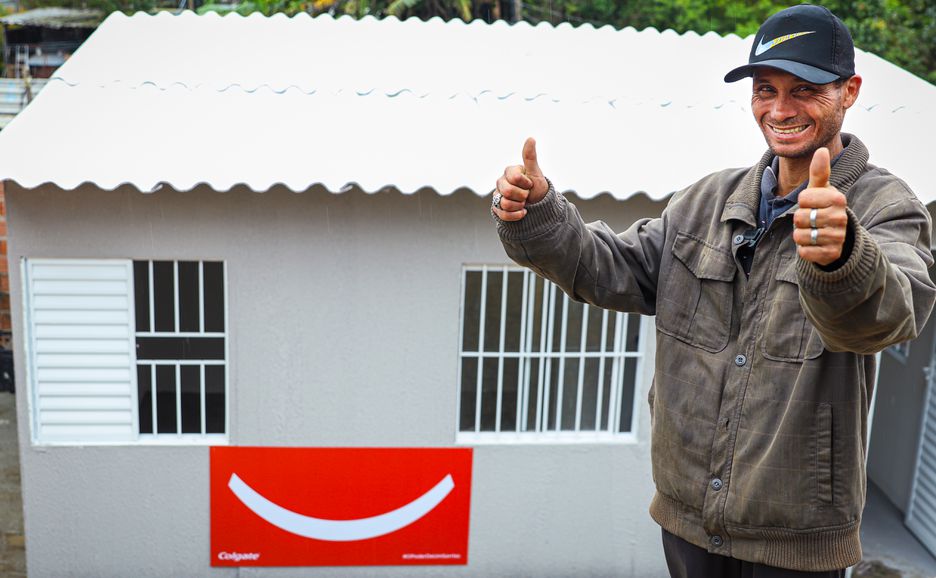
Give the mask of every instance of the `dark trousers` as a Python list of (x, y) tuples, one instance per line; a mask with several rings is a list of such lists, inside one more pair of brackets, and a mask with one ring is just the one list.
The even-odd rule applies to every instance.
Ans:
[(668, 568), (672, 578), (845, 578), (845, 569), (822, 572), (804, 572), (785, 569), (747, 562), (710, 553), (668, 532), (663, 529), (663, 547)]

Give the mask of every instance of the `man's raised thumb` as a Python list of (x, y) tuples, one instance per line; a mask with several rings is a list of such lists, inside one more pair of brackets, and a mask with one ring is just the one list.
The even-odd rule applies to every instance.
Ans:
[(543, 176), (542, 172), (538, 164), (536, 150), (536, 141), (531, 137), (525, 141), (522, 154), (523, 160), (524, 174), (531, 177), (538, 176)]
[(808, 186), (811, 188), (821, 188), (829, 186), (829, 182), (831, 169), (830, 160), (830, 154), (827, 148), (823, 147), (816, 150), (811, 161), (809, 173), (809, 181)]

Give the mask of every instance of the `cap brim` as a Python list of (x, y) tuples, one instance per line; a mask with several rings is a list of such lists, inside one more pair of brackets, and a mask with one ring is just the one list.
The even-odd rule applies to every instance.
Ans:
[(766, 60), (742, 66), (732, 70), (724, 77), (724, 81), (729, 83), (734, 82), (743, 78), (752, 76), (758, 67), (767, 67), (781, 70), (787, 72), (814, 84), (825, 84), (840, 79), (839, 75), (831, 73), (813, 66), (787, 60), (777, 59), (775, 60)]

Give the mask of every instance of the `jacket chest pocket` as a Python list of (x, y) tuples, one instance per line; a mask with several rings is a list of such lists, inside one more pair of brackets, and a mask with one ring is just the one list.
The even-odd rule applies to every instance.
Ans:
[(731, 254), (716, 248), (693, 236), (680, 232), (676, 237), (672, 250), (672, 258), (669, 269), (657, 297), (657, 328), (663, 333), (710, 352), (718, 352), (726, 347), (730, 336), (733, 284), (736, 272), (736, 265)]
[(798, 280), (796, 273), (796, 256), (781, 256), (779, 265), (768, 291), (768, 301), (765, 308), (764, 335), (762, 342), (763, 353), (766, 358), (777, 361), (800, 362), (818, 357), (824, 349), (821, 339), (807, 318), (800, 302)]

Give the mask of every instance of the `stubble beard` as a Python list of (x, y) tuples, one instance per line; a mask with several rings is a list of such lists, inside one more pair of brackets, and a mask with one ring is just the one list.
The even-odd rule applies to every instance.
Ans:
[[(811, 123), (823, 127), (821, 132), (810, 142), (806, 143), (799, 149), (791, 151), (778, 151), (771, 142), (770, 133), (771, 129), (767, 127), (766, 122), (762, 117), (760, 126), (768, 146), (773, 155), (792, 159), (811, 158), (819, 148), (827, 147), (831, 148), (831, 143), (839, 136), (844, 117), (844, 110), (842, 110), (842, 100), (840, 96), (835, 107), (824, 117), (820, 118), (818, 123)], [(787, 123), (794, 127), (797, 123)]]
[(791, 151), (787, 150), (781, 151), (774, 147), (768, 135), (769, 128), (763, 128), (764, 136), (770, 150), (773, 155), (792, 159), (811, 158), (818, 149), (824, 147), (829, 147), (836, 137), (839, 135), (841, 127), (841, 119), (836, 119), (830, 117), (823, 120), (822, 125), (824, 127), (819, 135), (809, 143), (805, 143), (802, 148)]

